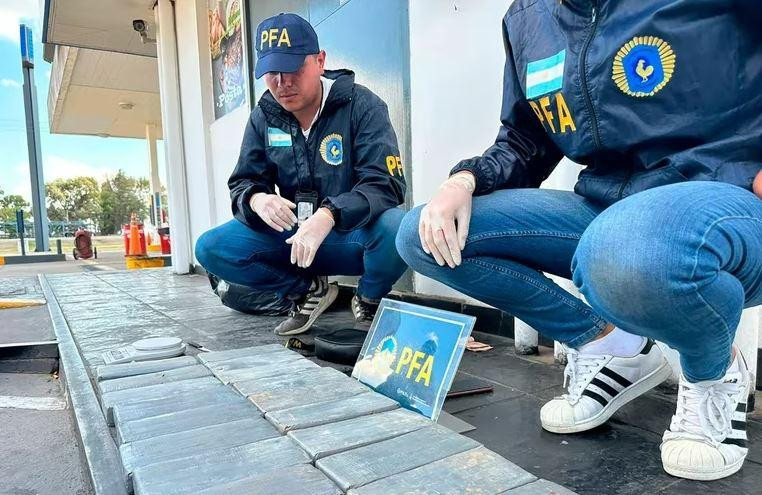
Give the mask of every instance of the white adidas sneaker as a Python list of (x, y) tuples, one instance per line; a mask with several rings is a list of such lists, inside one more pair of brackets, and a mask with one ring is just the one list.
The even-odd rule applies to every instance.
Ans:
[(687, 479), (707, 481), (726, 477), (740, 470), (748, 452), (746, 430), (746, 404), (752, 379), (744, 359), (738, 350), (735, 361), (721, 380), (690, 383), (681, 375), (680, 379), (676, 412), (672, 419), (669, 430), (664, 433), (661, 449), (661, 454), (664, 470), (671, 475)]
[(567, 351), (568, 363), (564, 371), (567, 393), (550, 401), (543, 406), (540, 412), (542, 427), (551, 432), (565, 434), (585, 431), (597, 427), (605, 422), (621, 407), (666, 380), (671, 375), (671, 368), (658, 346), (651, 339), (647, 339), (641, 351), (633, 357), (617, 357), (609, 355), (582, 354), (572, 348)]

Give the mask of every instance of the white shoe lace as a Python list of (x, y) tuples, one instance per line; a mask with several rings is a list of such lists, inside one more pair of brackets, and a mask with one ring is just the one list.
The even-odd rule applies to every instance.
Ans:
[(691, 383), (681, 377), (677, 408), (670, 427), (671, 432), (683, 432), (716, 442), (722, 442), (732, 431), (732, 419), (736, 406), (735, 396), (740, 392), (742, 387), (741, 383), (722, 382), (718, 381)]
[(572, 403), (576, 403), (580, 398), (585, 386), (589, 383), (600, 368), (601, 363), (605, 361), (606, 357), (602, 356), (583, 354), (574, 349), (566, 348), (567, 364), (564, 371), (564, 387), (567, 387), (567, 393), (562, 396)]

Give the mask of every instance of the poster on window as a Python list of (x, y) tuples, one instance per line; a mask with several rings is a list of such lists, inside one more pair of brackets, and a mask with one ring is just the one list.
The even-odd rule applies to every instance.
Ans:
[(245, 82), (243, 64), (242, 18), (240, 0), (208, 0), (208, 8), (210, 43), (215, 114), (215, 120), (220, 118), (243, 104), (245, 100)]

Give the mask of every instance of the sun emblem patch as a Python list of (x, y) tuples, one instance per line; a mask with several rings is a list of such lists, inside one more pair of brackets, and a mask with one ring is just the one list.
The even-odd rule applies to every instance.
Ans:
[(325, 162), (331, 165), (337, 166), (341, 164), (343, 159), (343, 137), (339, 134), (334, 133), (326, 136), (322, 141), (320, 147), (320, 154)]
[(634, 97), (640, 97), (653, 96), (669, 82), (675, 69), (676, 55), (668, 43), (658, 37), (650, 36), (635, 37), (620, 48), (613, 60), (612, 78), (622, 92)]

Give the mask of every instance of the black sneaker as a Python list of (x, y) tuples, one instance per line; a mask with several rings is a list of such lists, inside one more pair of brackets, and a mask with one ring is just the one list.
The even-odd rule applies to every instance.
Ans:
[(356, 294), (352, 299), (351, 303), (351, 307), (355, 322), (355, 329), (368, 331), (375, 317), (378, 307), (378, 303), (374, 303), (366, 301)]
[(335, 300), (338, 294), (338, 287), (334, 284), (328, 284), (327, 277), (319, 277), (314, 280), (311, 288), (303, 301), (295, 306), (291, 311), (288, 318), (279, 324), (274, 331), (277, 335), (293, 335), (303, 333), (309, 330), (316, 320)]

